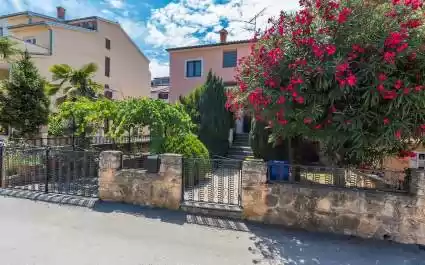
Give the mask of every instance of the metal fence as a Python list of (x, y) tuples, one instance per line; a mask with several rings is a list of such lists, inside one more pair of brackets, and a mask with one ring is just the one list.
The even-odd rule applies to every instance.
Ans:
[(147, 135), (143, 136), (127, 136), (117, 137), (95, 136), (88, 136), (80, 137), (74, 136), (52, 137), (26, 138), (9, 138), (7, 141), (8, 145), (34, 147), (55, 147), (70, 148), (73, 150), (92, 150), (92, 149), (100, 151), (109, 149), (110, 150), (119, 150), (128, 153), (135, 153), (146, 152), (151, 141), (151, 137)]
[(241, 199), (242, 177), (241, 173), (242, 161), (238, 160), (224, 159), (211, 159), (183, 158), (183, 201), (190, 202), (195, 202), (219, 204), (237, 205), (241, 205)]
[(98, 161), (99, 153), (94, 151), (80, 151), (46, 148), (4, 148), (2, 154), (2, 174), (0, 179), (4, 181), (1, 186), (13, 189), (28, 190), (49, 193), (57, 193), (90, 197), (97, 197), (98, 193)]
[(370, 170), (350, 168), (343, 168), (316, 166), (291, 165), (287, 164), (274, 164), (268, 166), (268, 180), (271, 182), (282, 182), (318, 185), (328, 185), (348, 188), (363, 189), (369, 189), (396, 192), (409, 192), (410, 175), (409, 171), (377, 170)]

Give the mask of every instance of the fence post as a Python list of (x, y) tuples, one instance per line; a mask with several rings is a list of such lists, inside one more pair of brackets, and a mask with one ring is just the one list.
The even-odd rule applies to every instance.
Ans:
[(3, 160), (4, 152), (4, 143), (2, 142), (0, 142), (0, 188), (3, 188), (3, 179), (5, 175), (4, 172)]
[(130, 154), (132, 150), (131, 147), (131, 127), (128, 133), (128, 151)]
[(45, 152), (46, 158), (46, 170), (45, 183), (45, 187), (44, 192), (47, 193), (49, 192), (48, 185), (49, 185), (50, 169), (50, 149), (48, 146), (46, 149), (46, 154)]

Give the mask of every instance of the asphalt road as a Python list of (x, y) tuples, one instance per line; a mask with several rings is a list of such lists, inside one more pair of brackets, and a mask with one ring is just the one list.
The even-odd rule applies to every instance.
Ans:
[(406, 246), (388, 242), (358, 239), (302, 232), (287, 231), (281, 228), (272, 228), (218, 219), (189, 215), (183, 213), (148, 209), (118, 204), (100, 204), (93, 209), (65, 206), (12, 198), (0, 197), (0, 265), (7, 265), (164, 265), (247, 265), (251, 264), (330, 265), (412, 265), (425, 264), (425, 251), (415, 246)]

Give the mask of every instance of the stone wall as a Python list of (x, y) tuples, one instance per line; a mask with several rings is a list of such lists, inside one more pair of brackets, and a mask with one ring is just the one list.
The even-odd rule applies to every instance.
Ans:
[(122, 169), (122, 153), (119, 151), (105, 151), (100, 154), (99, 183), (99, 195), (100, 199), (106, 201), (123, 202), (132, 204), (143, 205), (173, 209), (177, 209), (180, 207), (182, 187), (182, 156), (173, 154), (163, 154), (159, 157), (161, 161), (159, 173), (149, 173), (143, 169)]
[(267, 172), (265, 163), (261, 161), (244, 161), (243, 168), (243, 214), (245, 219), (315, 231), (352, 235), (367, 238), (374, 238), (392, 240), (403, 243), (411, 243), (425, 245), (425, 179), (423, 171), (413, 171), (410, 194), (403, 194), (365, 190), (358, 190), (317, 185), (306, 185), (283, 183), (277, 183), (267, 184), (266, 180)]

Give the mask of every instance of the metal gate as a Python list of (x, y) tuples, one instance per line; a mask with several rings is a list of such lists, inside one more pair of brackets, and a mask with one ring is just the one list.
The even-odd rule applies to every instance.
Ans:
[(22, 148), (14, 147), (12, 148), (4, 148), (2, 160), (2, 187), (13, 189), (36, 191), (48, 193), (56, 193), (81, 196), (90, 197), (98, 197), (98, 161), (99, 153), (94, 151), (77, 151), (61, 149), (41, 148)]
[(229, 159), (211, 159), (183, 158), (183, 202), (195, 202), (217, 204), (223, 204), (241, 206), (242, 170), (242, 161)]

